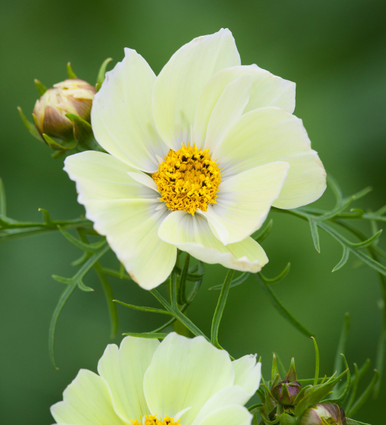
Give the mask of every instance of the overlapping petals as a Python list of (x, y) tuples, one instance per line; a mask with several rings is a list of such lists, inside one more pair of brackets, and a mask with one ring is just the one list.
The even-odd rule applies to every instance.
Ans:
[(168, 416), (180, 421), (181, 425), (227, 424), (232, 425), (249, 425), (252, 417), (244, 405), (258, 388), (261, 378), (260, 363), (256, 363), (256, 356), (249, 355), (232, 362), (226, 352), (215, 348), (202, 337), (189, 339), (171, 332), (161, 343), (155, 340), (127, 337), (122, 342), (120, 348), (113, 344), (108, 346), (98, 364), (98, 374), (83, 369), (63, 393), (63, 401), (57, 403), (51, 407), (51, 413), (58, 424), (77, 425), (100, 425), (104, 424), (125, 425), (134, 421), (141, 423), (147, 415), (156, 415), (160, 420)]
[[(85, 206), (87, 217), (93, 221), (97, 231), (106, 236), (110, 245), (133, 278), (144, 288), (150, 289), (162, 283), (173, 269), (177, 248), (188, 252), (200, 260), (239, 270), (257, 272), (269, 261), (262, 248), (250, 237), (263, 223), (272, 205), (281, 208), (293, 208), (310, 203), (319, 198), (325, 189), (325, 171), (316, 152), (311, 149), (310, 142), (301, 120), (292, 115), (295, 105), (295, 85), (254, 65), (242, 66), (234, 40), (229, 30), (221, 30), (214, 34), (197, 38), (180, 48), (156, 77), (142, 56), (133, 50), (125, 49), (125, 58), (110, 71), (95, 98), (92, 110), (92, 125), (96, 139), (107, 152), (85, 152), (66, 158), (65, 169), (76, 183), (80, 202)], [(192, 215), (185, 211), (170, 211), (162, 200), (151, 174), (157, 171), (169, 149), (179, 150), (183, 143), (187, 146), (194, 145), (201, 149), (209, 149), (210, 155), (221, 169), (221, 181), (215, 203), (210, 203), (205, 211), (198, 210)]]

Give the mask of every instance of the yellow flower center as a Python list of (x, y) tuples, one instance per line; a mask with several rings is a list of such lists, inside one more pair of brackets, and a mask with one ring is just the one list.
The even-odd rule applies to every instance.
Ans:
[(180, 210), (186, 211), (193, 215), (197, 208), (205, 212), (209, 203), (216, 203), (217, 194), (221, 180), (221, 176), (220, 169), (214, 160), (212, 160), (208, 149), (204, 150), (198, 149), (195, 145), (186, 147), (184, 143), (179, 150), (175, 151), (170, 149), (163, 162), (159, 164), (159, 170), (151, 176), (156, 183), (159, 191), (161, 195), (160, 199), (164, 201), (168, 208), (173, 211)]
[(173, 417), (166, 416), (162, 419), (158, 419), (156, 415), (146, 415), (143, 420), (144, 421), (140, 422), (137, 420), (132, 420), (131, 423), (133, 425), (180, 425), (180, 424), (179, 420), (175, 421)]

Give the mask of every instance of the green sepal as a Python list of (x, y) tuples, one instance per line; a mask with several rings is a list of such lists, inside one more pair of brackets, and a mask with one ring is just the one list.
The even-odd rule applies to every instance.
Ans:
[(343, 359), (344, 363), (346, 367), (347, 374), (346, 375), (346, 383), (344, 389), (342, 390), (340, 395), (336, 395), (339, 390), (338, 386), (334, 387), (331, 398), (327, 401), (341, 405), (348, 395), (349, 393), (351, 381), (351, 376), (348, 364), (344, 354), (340, 354)]
[(67, 113), (66, 116), (73, 124), (73, 132), (75, 140), (79, 142), (81, 144), (86, 143), (92, 136), (93, 138), (93, 133), (91, 125), (85, 120), (75, 114)]
[(348, 409), (347, 414), (351, 416), (355, 414), (362, 406), (372, 394), (380, 375), (378, 371), (374, 369), (374, 374), (370, 382), (367, 387), (356, 401), (352, 405), (350, 409)]
[(285, 375), (285, 380), (287, 380), (290, 382), (298, 381), (297, 380), (297, 376), (294, 357), (292, 357), (291, 360), (289, 369), (286, 376)]
[(76, 74), (74, 72), (71, 66), (71, 64), (69, 61), (67, 64), (67, 74), (69, 79), (76, 79), (78, 78)]
[(31, 135), (38, 140), (42, 142), (43, 141), (44, 141), (33, 123), (28, 120), (25, 116), (21, 108), (21, 107), (18, 106), (17, 109), (21, 118), (23, 123)]
[(333, 389), (347, 372), (347, 369), (334, 379), (334, 375), (324, 383), (322, 384), (311, 386), (305, 388), (300, 392), (295, 400), (295, 408), (294, 410), (295, 416), (300, 418), (308, 408), (318, 403), (324, 399)]
[(271, 386), (273, 387), (277, 385), (278, 383), (282, 381), (279, 370), (277, 360), (276, 354), (274, 352), (273, 354), (272, 364), (271, 373)]
[(109, 58), (105, 59), (101, 66), (98, 72), (96, 83), (96, 90), (98, 91), (100, 88), (104, 80), (107, 66), (112, 60), (112, 58)]
[(74, 140), (68, 142), (61, 140), (62, 144), (60, 143), (56, 140), (47, 135), (48, 134), (43, 133), (43, 138), (50, 148), (55, 149), (53, 150), (65, 151), (74, 149), (77, 145), (78, 141)]
[(346, 425), (372, 425), (367, 423), (366, 423), (354, 420), (355, 419), (347, 418), (346, 416)]
[(37, 89), (40, 95), (40, 96), (44, 95), (44, 94), (47, 90), (46, 86), (43, 85), (38, 79), (34, 79), (34, 82)]
[(280, 425), (295, 425), (297, 421), (297, 418), (287, 413), (283, 413), (279, 416), (280, 420), (279, 421)]

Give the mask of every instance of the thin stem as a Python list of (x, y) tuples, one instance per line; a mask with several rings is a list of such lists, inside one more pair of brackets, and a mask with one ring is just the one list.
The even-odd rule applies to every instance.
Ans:
[(179, 282), (178, 291), (178, 304), (181, 305), (185, 304), (187, 302), (186, 297), (186, 282), (189, 268), (190, 256), (187, 252), (184, 265)]
[(116, 305), (113, 301), (114, 298), (111, 286), (103, 270), (103, 268), (98, 262), (94, 264), (94, 268), (101, 282), (104, 291), (108, 309), (110, 317), (111, 325), (111, 338), (114, 338), (116, 336), (118, 328), (118, 318)]
[(155, 289), (154, 289), (149, 292), (159, 301), (159, 303), (168, 311), (178, 320), (185, 325), (188, 330), (193, 334), (197, 336), (202, 336), (209, 340), (203, 332), (186, 316), (177, 308), (173, 308), (173, 306), (169, 304), (165, 298)]
[(211, 330), (211, 340), (212, 344), (219, 348), (220, 348), (218, 337), (219, 328), (225, 307), (231, 284), (233, 275), (235, 270), (229, 270), (223, 283), (221, 290), (215, 310), (212, 321)]

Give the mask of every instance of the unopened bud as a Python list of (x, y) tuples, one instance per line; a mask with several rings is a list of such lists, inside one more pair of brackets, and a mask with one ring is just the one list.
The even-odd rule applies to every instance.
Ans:
[(346, 425), (346, 418), (344, 412), (337, 404), (333, 403), (322, 403), (308, 409), (303, 415), (298, 425)]
[(271, 389), (272, 394), (279, 403), (284, 406), (294, 406), (294, 401), (299, 393), (301, 391), (302, 387), (299, 382), (295, 381), (289, 382), (288, 380), (284, 380), (275, 386)]
[(90, 114), (93, 98), (96, 92), (95, 88), (85, 81), (78, 79), (67, 79), (64, 81), (56, 84), (45, 92), (36, 102), (33, 111), (35, 126), (41, 135), (46, 134), (51, 137), (56, 137), (62, 139), (74, 139), (73, 129), (74, 130), (72, 121), (65, 114), (74, 114), (88, 122), (90, 121)]

